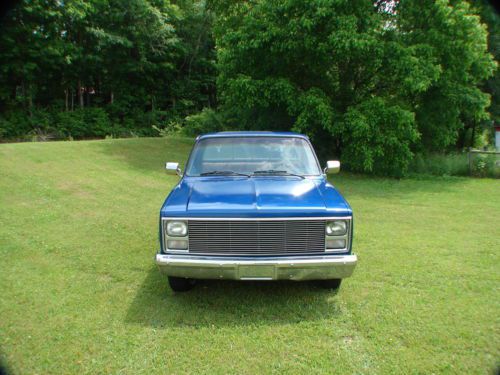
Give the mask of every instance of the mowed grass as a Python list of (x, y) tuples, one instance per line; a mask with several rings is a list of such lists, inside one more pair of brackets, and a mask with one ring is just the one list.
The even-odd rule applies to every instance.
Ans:
[(363, 373), (367, 374), (406, 373), (491, 373), (497, 370), (500, 352), (499, 253), (500, 181), (491, 179), (435, 178), (394, 180), (341, 174), (331, 180), (350, 201), (355, 213), (355, 249), (360, 261), (352, 278), (346, 280), (338, 293), (322, 290), (309, 283), (273, 283), (203, 282), (188, 294), (173, 294), (153, 263), (157, 246), (158, 210), (178, 178), (164, 174), (164, 161), (185, 161), (193, 140), (174, 138), (14, 144), (0, 145), (0, 351), (5, 365), (14, 374), (82, 373), (157, 374), (176, 373), (216, 374), (303, 373)]

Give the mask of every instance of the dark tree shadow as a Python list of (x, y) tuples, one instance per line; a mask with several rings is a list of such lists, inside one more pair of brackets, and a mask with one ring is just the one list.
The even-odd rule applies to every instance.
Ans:
[(247, 282), (208, 280), (199, 281), (193, 290), (185, 293), (173, 293), (168, 285), (167, 278), (153, 267), (148, 273), (127, 312), (126, 322), (145, 325), (157, 328), (177, 326), (190, 326), (195, 327), (265, 325), (288, 324), (306, 321), (327, 319), (341, 315), (341, 311), (337, 304), (336, 292), (320, 289), (311, 282)]
[(0, 349), (0, 375), (8, 375), (13, 374), (8, 366), (3, 354), (3, 353)]

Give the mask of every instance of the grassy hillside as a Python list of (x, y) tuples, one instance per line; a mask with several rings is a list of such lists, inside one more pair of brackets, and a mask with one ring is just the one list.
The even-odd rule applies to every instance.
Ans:
[(359, 257), (359, 266), (337, 294), (321, 290), (308, 283), (266, 283), (204, 282), (190, 293), (174, 295), (152, 261), (157, 247), (157, 222), (160, 205), (178, 178), (164, 174), (164, 161), (186, 161), (192, 139), (131, 139), (102, 141), (12, 144), (0, 145), (0, 353), (14, 374), (37, 373), (161, 373), (340, 373), (492, 373), (500, 357), (499, 258), (500, 184), (498, 180), (461, 178), (406, 180), (375, 179), (342, 174), (332, 180), (352, 204), (356, 221), (354, 248)]

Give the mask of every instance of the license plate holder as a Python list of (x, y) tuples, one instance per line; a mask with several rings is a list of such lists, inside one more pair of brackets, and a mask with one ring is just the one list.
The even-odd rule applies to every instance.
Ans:
[(240, 265), (238, 269), (239, 273), (239, 279), (244, 280), (272, 280), (276, 278), (276, 267), (273, 265)]

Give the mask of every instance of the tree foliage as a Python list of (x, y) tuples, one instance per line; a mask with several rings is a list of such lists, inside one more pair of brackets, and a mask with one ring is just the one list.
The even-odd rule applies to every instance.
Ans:
[(402, 39), (405, 45), (414, 46), (425, 45), (431, 53), (432, 65), (439, 69), (439, 73), (429, 89), (416, 97), (415, 109), (419, 130), (422, 135), (422, 147), (434, 150), (441, 150), (455, 143), (459, 135), (459, 131), (489, 117), (486, 110), (490, 103), (490, 96), (482, 91), (478, 86), (492, 74), (496, 66), (487, 50), (487, 34), (485, 25), (481, 24), (478, 16), (473, 13), (468, 3), (458, 2), (452, 6), (444, 1), (433, 1), (427, 0), (417, 2), (409, 1), (401, 2), (398, 8)]
[(340, 155), (353, 170), (399, 175), (404, 173), (415, 149), (440, 150), (454, 145), (465, 123), (476, 122), (486, 118), (490, 98), (477, 86), (492, 74), (496, 65), (487, 50), (487, 31), (466, 2), (457, 2), (452, 5), (446, 1), (373, 1), (314, 0), (306, 2), (294, 0), (260, 0), (252, 2), (239, 2), (230, 7), (215, 2), (215, 8), (219, 10), (216, 32), (219, 64), (218, 89), (223, 111), (238, 113), (238, 121), (247, 129), (292, 129), (308, 133), (321, 147), (323, 155)]
[[(37, 112), (48, 111), (51, 118), (49, 129), (65, 134), (68, 129), (81, 127), (82, 112), (97, 107), (105, 110), (109, 126), (102, 131), (118, 135), (133, 132), (137, 134), (152, 134), (152, 125), (161, 125), (201, 110), (204, 106), (215, 106), (215, 49), (211, 32), (212, 16), (203, 2), (187, 0), (176, 2), (152, 0), (121, 1), (117, 0), (70, 0), (62, 2), (55, 0), (24, 0), (9, 12), (1, 24), (0, 43), (0, 107), (3, 123), (10, 123), (10, 127), (4, 126), (4, 136), (18, 136), (45, 126), (37, 120)], [(88, 131), (71, 133), (72, 136), (101, 136), (101, 132), (94, 133), (89, 125)], [(68, 123), (63, 128), (56, 126), (62, 117)], [(70, 112), (61, 116), (59, 112)]]
[[(500, 16), (498, 13), (498, 4), (496, 11), (493, 7), (493, 3), (486, 0), (473, 0), (472, 4), (474, 8), (481, 17), (481, 19), (487, 27), (488, 31), (488, 42), (489, 50), (497, 63), (500, 59)], [(491, 77), (481, 86), (483, 90), (491, 95), (491, 104), (489, 108), (492, 121), (486, 121), (482, 123), (490, 130), (491, 137), (494, 138), (494, 130), (491, 124), (493, 123), (500, 124), (500, 69), (497, 69), (492, 77)]]
[(234, 1), (212, 0), (23, 0), (5, 17), (0, 26), (0, 137), (11, 138), (33, 132), (53, 132), (66, 137), (101, 137), (107, 135), (142, 135), (167, 134), (182, 129), (187, 135), (222, 129), (293, 130), (309, 134), (323, 158), (338, 157), (352, 170), (399, 176), (404, 174), (415, 153), (449, 150), (473, 145), (481, 129), (492, 124), (489, 107), (494, 121), (499, 121), (500, 93), (495, 59), (499, 56), (499, 17), (485, 0), (341, 0), (246, 0)]

